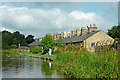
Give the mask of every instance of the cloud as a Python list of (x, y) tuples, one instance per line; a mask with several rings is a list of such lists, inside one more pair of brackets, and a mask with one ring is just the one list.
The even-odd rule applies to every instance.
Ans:
[(15, 30), (10, 30), (4, 27), (0, 27), (0, 31), (4, 31), (5, 30), (13, 33), (14, 31)]
[(80, 28), (84, 26), (85, 27), (90, 25), (91, 24), (95, 24), (97, 25), (99, 29), (101, 29), (105, 31), (107, 31), (107, 29), (112, 27), (115, 23), (108, 21), (104, 20), (104, 18), (103, 18), (99, 15), (94, 12), (90, 12), (86, 13), (81, 11), (76, 11), (76, 10), (69, 12), (69, 13), (62, 10), (58, 8), (53, 8), (48, 10), (42, 9), (30, 9), (26, 7), (15, 7), (3, 5), (4, 6), (0, 6), (0, 7), (2, 10), (2, 26), (5, 26), (1, 28), (4, 29), (6, 29), (16, 31), (16, 30), (21, 31), (24, 35), (32, 34), (36, 37), (41, 37), (48, 33), (55, 33), (65, 31), (69, 31), (77, 29), (75, 28)]

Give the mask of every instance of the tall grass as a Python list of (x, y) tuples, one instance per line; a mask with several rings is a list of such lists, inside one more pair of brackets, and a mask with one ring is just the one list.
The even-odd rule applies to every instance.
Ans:
[(65, 46), (62, 48), (58, 50), (57, 51), (56, 60), (54, 60), (54, 62), (58, 69), (57, 70), (61, 73), (70, 78), (116, 78), (120, 77), (118, 66), (118, 51), (114, 50), (101, 54), (95, 54), (97, 53), (91, 54), (91, 53), (86, 51), (85, 49), (78, 46), (68, 45), (70, 46)]

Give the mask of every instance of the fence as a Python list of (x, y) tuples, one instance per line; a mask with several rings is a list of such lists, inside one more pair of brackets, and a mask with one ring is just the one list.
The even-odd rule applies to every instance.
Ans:
[(97, 53), (104, 53), (110, 50), (112, 45), (114, 41), (115, 40), (106, 40), (102, 41), (98, 41), (96, 44), (95, 51)]

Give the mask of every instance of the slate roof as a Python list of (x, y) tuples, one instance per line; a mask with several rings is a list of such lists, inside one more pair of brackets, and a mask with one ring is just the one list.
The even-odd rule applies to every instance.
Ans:
[(64, 43), (76, 42), (80, 42), (85, 40), (96, 33), (100, 31), (96, 31), (94, 32), (90, 32), (89, 34), (87, 33), (83, 35), (70, 37), (68, 38), (64, 38), (62, 39)]
[[(67, 43), (74, 42), (72, 43), (76, 42), (80, 42), (86, 40), (86, 39), (100, 31), (99, 29), (98, 31), (92, 32), (88, 33), (90, 34), (87, 33), (83, 35), (70, 37), (68, 38), (64, 38), (62, 39), (64, 43)], [(39, 46), (41, 43), (41, 41), (37, 41), (39, 42), (34, 42), (28, 45), (29, 46)], [(57, 42), (57, 40), (54, 41)]]
[(42, 41), (37, 41), (39, 42), (33, 42), (28, 45), (29, 46), (40, 46), (41, 42)]

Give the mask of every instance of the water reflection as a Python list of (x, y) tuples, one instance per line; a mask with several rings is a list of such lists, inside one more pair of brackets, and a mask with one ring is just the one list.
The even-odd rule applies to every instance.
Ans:
[(61, 78), (61, 76), (57, 74), (54, 68), (53, 66), (52, 68), (52, 62), (44, 61), (40, 60), (40, 59), (28, 57), (20, 56), (14, 56), (8, 57), (4, 55), (3, 54), (2, 67), (2, 77), (5, 78)]
[(46, 75), (51, 76), (53, 73), (54, 72), (54, 68), (52, 67), (51, 66), (51, 62), (44, 61), (42, 65), (40, 66), (42, 66), (41, 69), (42, 73)]

